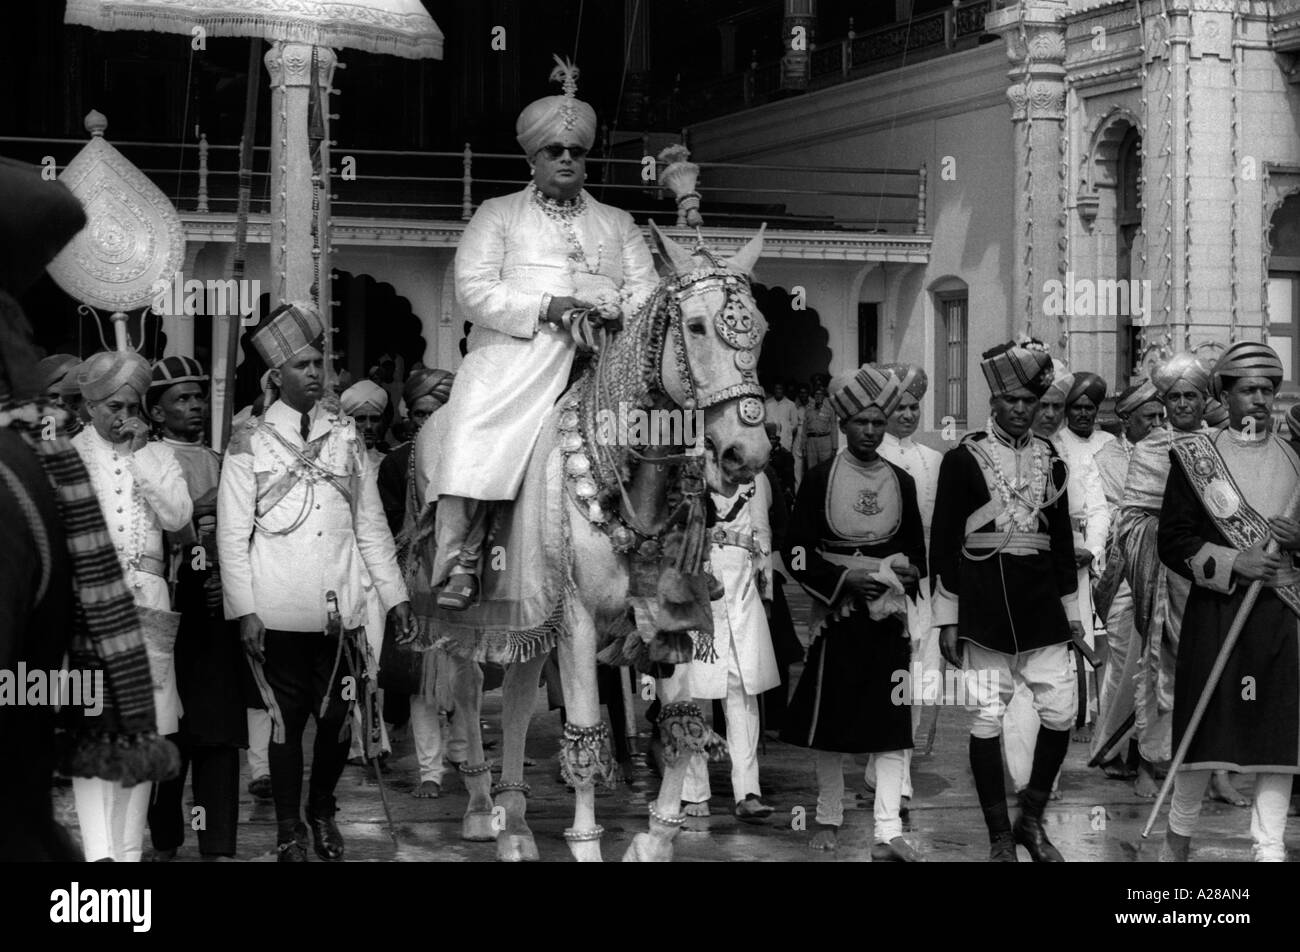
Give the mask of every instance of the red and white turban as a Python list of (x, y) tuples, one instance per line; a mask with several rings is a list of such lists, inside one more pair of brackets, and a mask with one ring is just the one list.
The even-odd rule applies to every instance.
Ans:
[(986, 351), (982, 355), (981, 368), (994, 396), (1001, 396), (1020, 389), (1027, 390), (1040, 398), (1051, 384), (1053, 366), (1051, 357), (1046, 351), (1024, 347), (1013, 343), (1007, 343)]
[(320, 314), (313, 304), (305, 302), (293, 302), (285, 305), (262, 327), (253, 334), (249, 342), (270, 368), (278, 368), (302, 351), (312, 347), (322, 351), (324, 327)]

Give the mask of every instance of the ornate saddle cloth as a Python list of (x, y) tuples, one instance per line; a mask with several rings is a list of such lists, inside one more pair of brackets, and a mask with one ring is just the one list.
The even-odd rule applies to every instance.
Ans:
[(407, 579), (413, 608), (424, 627), (433, 631), (437, 648), (474, 660), (506, 664), (526, 660), (553, 647), (561, 630), (567, 579), (564, 521), (565, 496), (561, 454), (556, 445), (555, 411), (551, 413), (536, 444), (519, 493), (514, 503), (494, 503), (495, 515), (484, 543), (480, 601), (463, 612), (449, 612), (437, 607), (426, 569)]

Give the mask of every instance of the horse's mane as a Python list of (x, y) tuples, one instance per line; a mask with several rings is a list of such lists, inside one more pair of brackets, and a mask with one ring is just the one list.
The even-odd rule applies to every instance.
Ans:
[(627, 482), (635, 468), (634, 448), (620, 441), (617, 434), (601, 433), (598, 426), (603, 410), (618, 419), (620, 406), (630, 413), (635, 409), (647, 410), (664, 400), (660, 371), (663, 350), (669, 327), (669, 281), (663, 278), (652, 294), (633, 314), (621, 331), (606, 336), (600, 352), (574, 384), (568, 393), (578, 399), (579, 426), (592, 464), (592, 476), (599, 489), (599, 501), (609, 511), (618, 511), (619, 482)]

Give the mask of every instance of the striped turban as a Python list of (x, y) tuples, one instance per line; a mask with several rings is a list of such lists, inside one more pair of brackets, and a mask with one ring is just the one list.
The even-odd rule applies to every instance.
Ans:
[(345, 414), (352, 416), (367, 410), (381, 415), (387, 407), (389, 398), (386, 390), (370, 380), (363, 380), (346, 389), (340, 396), (340, 407)]
[(1070, 406), (1083, 396), (1087, 396), (1095, 406), (1099, 406), (1106, 396), (1108, 388), (1107, 382), (1097, 374), (1086, 372), (1073, 373), (1073, 383), (1066, 393), (1065, 400), (1065, 406)]
[(903, 393), (899, 379), (896, 375), (866, 363), (856, 371), (837, 376), (831, 382), (829, 389), (829, 400), (840, 421), (851, 418), (870, 406), (877, 406), (885, 416), (889, 416), (897, 406)]
[(313, 304), (304, 302), (285, 303), (273, 313), (268, 321), (251, 336), (251, 345), (270, 368), (279, 368), (297, 354), (311, 347), (323, 351), (324, 324), (318, 311)]
[(80, 363), (80, 358), (69, 354), (55, 354), (42, 359), (37, 365), (37, 373), (42, 391), (47, 391), (65, 380), (69, 372)]
[(1023, 388), (1040, 398), (1051, 384), (1052, 362), (1050, 355), (1045, 351), (1027, 348), (1008, 342), (982, 354), (981, 368), (994, 396), (1001, 396)]
[(1159, 396), (1153, 383), (1149, 379), (1145, 379), (1139, 383), (1129, 386), (1116, 397), (1115, 411), (1118, 416), (1125, 417), (1132, 413), (1145, 403), (1158, 400)]
[(80, 375), (85, 366), (84, 361), (71, 366), (58, 385), (60, 396), (65, 398), (70, 397), (77, 397), (81, 396), (80, 383)]
[(1074, 385), (1076, 377), (1073, 373), (1058, 373), (1053, 376), (1051, 383), (1044, 392), (1044, 395), (1053, 392), (1058, 393), (1064, 404)]
[(158, 388), (161, 392), (173, 385), (186, 382), (207, 383), (210, 379), (197, 359), (185, 356), (175, 355), (166, 357), (154, 363), (151, 374), (151, 390)]
[(1218, 429), (1225, 427), (1229, 423), (1230, 417), (1228, 407), (1222, 402), (1212, 397), (1207, 400), (1202, 420), (1206, 426)]
[(928, 390), (928, 377), (924, 369), (917, 365), (899, 363), (879, 364), (881, 370), (892, 373), (899, 378), (901, 389), (919, 400), (923, 399)]
[(1210, 378), (1209, 372), (1202, 362), (1194, 355), (1188, 352), (1184, 352), (1172, 356), (1157, 367), (1152, 376), (1152, 381), (1159, 396), (1164, 398), (1178, 381), (1184, 380), (1191, 384), (1204, 395), (1207, 391)]
[(433, 396), (441, 407), (449, 398), (455, 374), (445, 370), (429, 368), (421, 368), (410, 373), (403, 387), (403, 399), (408, 408), (412, 407), (417, 400), (425, 396)]
[(81, 365), (78, 378), (81, 393), (87, 400), (96, 401), (107, 399), (124, 387), (129, 387), (143, 398), (149, 388), (151, 373), (149, 362), (135, 351), (104, 351), (93, 355)]
[(1278, 354), (1269, 346), (1258, 342), (1240, 341), (1229, 347), (1221, 356), (1212, 371), (1213, 396), (1221, 398), (1225, 385), (1224, 378), (1262, 377), (1272, 380), (1275, 387), (1280, 385), (1284, 376), (1283, 368)]

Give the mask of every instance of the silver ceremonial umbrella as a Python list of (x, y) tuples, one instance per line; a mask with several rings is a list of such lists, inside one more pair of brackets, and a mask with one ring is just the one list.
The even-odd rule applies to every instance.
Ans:
[[(349, 48), (410, 58), (442, 58), (444, 36), (419, 0), (67, 0), (64, 22), (104, 30), (136, 30), (212, 37), (235, 36), (251, 38), (246, 108), (240, 160), (239, 193), (232, 278), (243, 279), (257, 91), (254, 81), (262, 39), (274, 43), (266, 65), (279, 79), (276, 94), (281, 134), (272, 136), (271, 183), (272, 211), (272, 263), (279, 285), (272, 291), (272, 302), (310, 298), (316, 301), (328, 326), (330, 319), (328, 282), (321, 288), (320, 274), (328, 275), (328, 114), (317, 83), (328, 88), (336, 48)], [(221, 448), (229, 434), (240, 321), (227, 316), (228, 332), (222, 394), (221, 424), (213, 440)], [(332, 333), (325, 334), (326, 370), (332, 372)]]

